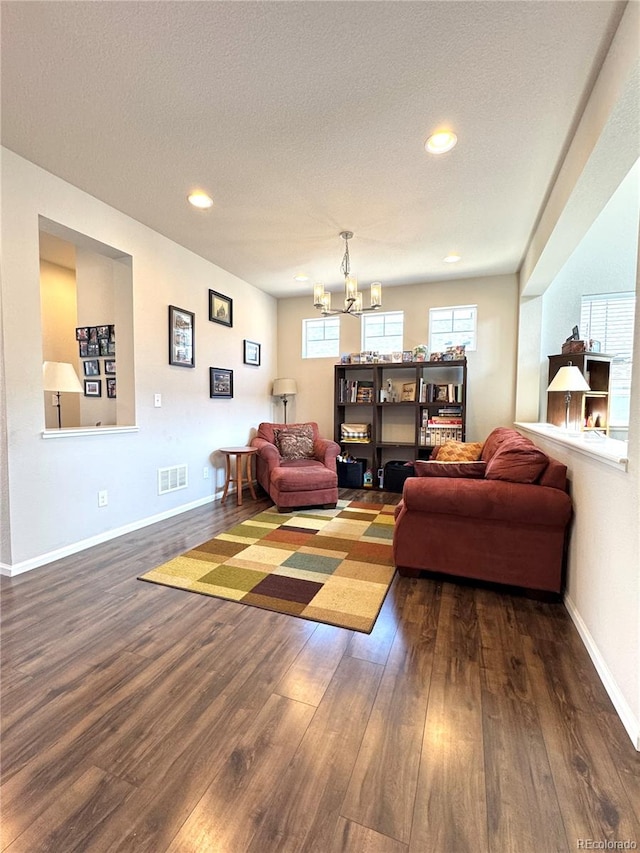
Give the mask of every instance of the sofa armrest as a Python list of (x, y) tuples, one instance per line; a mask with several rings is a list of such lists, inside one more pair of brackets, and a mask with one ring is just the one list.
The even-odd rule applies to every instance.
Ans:
[(403, 493), (403, 507), (406, 512), (441, 514), (506, 522), (546, 525), (553, 527), (564, 526), (569, 521), (572, 511), (571, 501), (567, 493), (551, 487), (502, 481), (447, 478), (409, 478), (405, 481)]
[(258, 453), (256, 454), (267, 464), (270, 469), (279, 465), (281, 461), (281, 457), (277, 447), (273, 444), (261, 438), (255, 437), (251, 441), (251, 446), (257, 448)]
[(323, 463), (327, 468), (335, 469), (336, 465), (335, 462), (336, 458), (340, 452), (340, 446), (332, 440), (321, 438), (316, 438), (314, 442), (314, 458)]

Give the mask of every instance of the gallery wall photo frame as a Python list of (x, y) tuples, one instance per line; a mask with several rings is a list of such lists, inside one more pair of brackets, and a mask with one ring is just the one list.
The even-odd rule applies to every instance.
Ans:
[(233, 299), (211, 289), (209, 291), (209, 320), (229, 327), (233, 327)]
[(84, 382), (84, 397), (101, 397), (102, 392), (101, 389), (102, 384), (101, 380), (97, 380), (93, 379), (89, 380), (85, 379)]
[(210, 398), (233, 398), (233, 370), (213, 367), (210, 367)]
[(105, 359), (104, 364), (104, 370), (105, 374), (116, 375), (116, 361), (111, 359)]
[(245, 339), (243, 342), (243, 360), (246, 365), (260, 366), (261, 362), (261, 344)]
[(100, 362), (98, 358), (94, 359), (90, 359), (83, 361), (83, 368), (84, 376), (91, 377), (100, 375)]
[(169, 304), (169, 365), (191, 368), (195, 368), (195, 313)]
[(116, 398), (116, 377), (106, 377), (106, 386), (107, 398), (114, 399)]

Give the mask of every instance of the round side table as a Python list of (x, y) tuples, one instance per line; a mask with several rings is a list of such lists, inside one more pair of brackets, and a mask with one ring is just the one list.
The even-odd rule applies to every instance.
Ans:
[[(238, 506), (242, 505), (243, 499), (242, 490), (243, 482), (247, 482), (252, 498), (257, 500), (253, 485), (253, 480), (251, 474), (251, 457), (257, 453), (257, 448), (246, 446), (232, 447), (220, 448), (219, 452), (225, 455), (226, 471), (226, 477), (223, 494), (221, 500), (222, 505), (225, 501), (228, 493), (229, 487), (232, 483), (236, 483), (237, 503)], [(231, 460), (235, 455), (235, 477), (233, 474)]]

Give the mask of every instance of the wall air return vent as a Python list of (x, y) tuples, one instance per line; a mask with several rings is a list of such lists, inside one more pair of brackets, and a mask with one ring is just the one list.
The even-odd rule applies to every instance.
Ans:
[(172, 466), (158, 469), (158, 494), (161, 495), (188, 487), (188, 478), (187, 474), (188, 468), (185, 463), (180, 465)]

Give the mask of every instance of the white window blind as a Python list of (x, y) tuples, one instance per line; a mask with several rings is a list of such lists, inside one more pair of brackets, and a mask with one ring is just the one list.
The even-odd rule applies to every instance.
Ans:
[(363, 314), (361, 319), (362, 351), (376, 351), (380, 353), (390, 353), (403, 350), (403, 330), (404, 312), (400, 311), (392, 312), (374, 312), (370, 314)]
[(592, 294), (581, 297), (580, 335), (587, 340), (591, 339), (599, 342), (601, 352), (613, 357), (610, 376), (610, 385), (609, 418), (611, 426), (628, 426), (630, 396), (635, 304), (635, 292), (620, 292), (618, 293)]
[(339, 354), (339, 348), (340, 326), (339, 317), (329, 317), (317, 319), (306, 319), (302, 321), (302, 358), (316, 358), (331, 357), (336, 358)]

